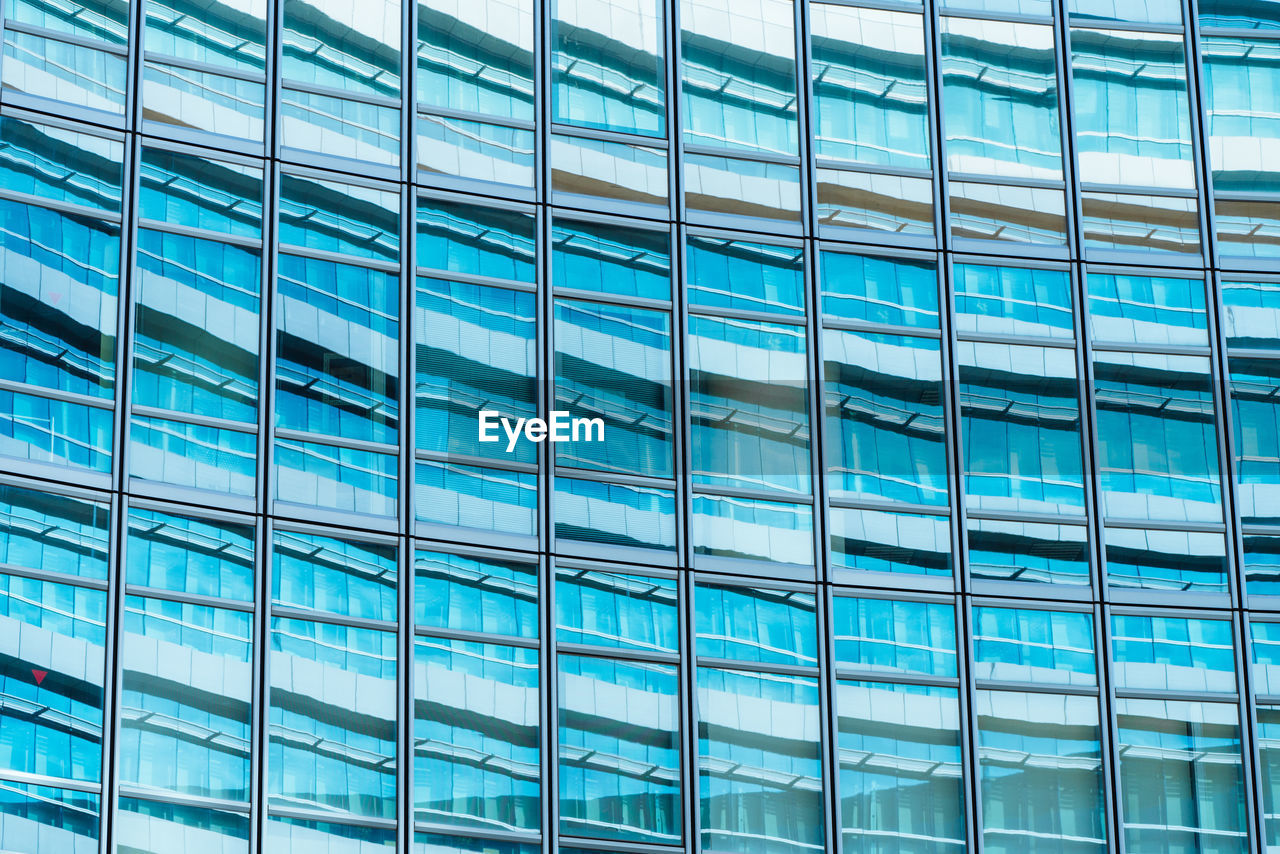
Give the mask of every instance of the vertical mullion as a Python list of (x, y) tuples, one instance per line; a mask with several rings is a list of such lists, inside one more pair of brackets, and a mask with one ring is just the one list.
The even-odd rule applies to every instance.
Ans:
[(416, 288), (416, 195), (412, 181), (416, 174), (417, 32), (418, 0), (401, 0), (401, 202), (400, 249), (401, 253), (399, 347), (400, 402), (398, 474), (399, 486), (397, 507), (399, 515), (397, 606), (398, 610), (397, 725), (398, 729), (397, 794), (398, 846), (401, 854), (412, 854), (414, 833), (413, 768), (414, 689), (413, 602), (415, 553), (412, 536), (415, 514), (413, 504), (416, 384), (414, 374), (414, 312)]

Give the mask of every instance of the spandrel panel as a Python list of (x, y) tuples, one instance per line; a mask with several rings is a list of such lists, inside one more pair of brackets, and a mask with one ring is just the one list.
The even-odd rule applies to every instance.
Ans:
[(1191, 532), (1107, 527), (1104, 534), (1108, 581), (1112, 588), (1131, 588), (1225, 594), (1228, 590), (1226, 547), (1222, 533)]
[(691, 535), (695, 555), (773, 562), (788, 565), (812, 566), (814, 558), (813, 529), (813, 513), (810, 505), (707, 495), (695, 495), (692, 508)]
[(263, 168), (214, 160), (190, 154), (143, 147), (140, 166), (139, 217), (144, 220), (151, 220), (243, 237), (260, 238), (262, 231), (263, 203)]
[(255, 482), (257, 450), (256, 435), (252, 428), (243, 431), (135, 415), (130, 421), (129, 442), (129, 473), (131, 478), (216, 493), (253, 496), (259, 486)]
[(130, 797), (119, 797), (114, 834), (121, 849), (142, 854), (160, 854), (202, 846), (219, 854), (249, 854), (250, 821), (248, 812), (237, 812)]
[(669, 552), (676, 552), (676, 495), (675, 490), (558, 476), (554, 480), (555, 535), (559, 545), (566, 546), (572, 542), (659, 550)]
[(970, 578), (995, 581), (1016, 581), (1086, 586), (1090, 584), (1090, 565), (1085, 526), (970, 518), (968, 522), (968, 557)]
[(261, 142), (264, 134), (264, 109), (266, 90), (263, 83), (147, 60), (142, 71), (142, 88), (143, 116), (145, 121), (169, 125), (180, 133), (195, 130), (248, 142)]
[(1095, 341), (1111, 344), (1165, 346), (1207, 346), (1209, 342), (1205, 301), (1205, 284), (1203, 279), (1091, 273), (1086, 276), (1092, 330)]
[(127, 76), (126, 57), (121, 54), (48, 38), (10, 29), (4, 35), (3, 87), (18, 92), (116, 115), (124, 114)]
[(1177, 691), (1184, 694), (1194, 692), (1234, 692), (1236, 681), (1233, 647), (1233, 626), (1229, 620), (1188, 618), (1168, 616), (1112, 615), (1113, 681), (1118, 689)]
[[(1229, 375), (1237, 484), (1236, 489), (1240, 515), (1244, 524), (1272, 525), (1280, 523), (1280, 401), (1280, 362), (1267, 359), (1250, 359), (1232, 356), (1229, 361), (1230, 371)], [(1243, 315), (1252, 326), (1249, 311), (1242, 311)]]
[(638, 229), (625, 226), (573, 220), (557, 216), (552, 228), (551, 283), (554, 288), (594, 291), (622, 296), (659, 300), (671, 300), (671, 258), (670, 235), (667, 230)]
[(937, 263), (931, 258), (898, 258), (825, 251), (820, 256), (821, 286), (823, 297), (823, 313), (833, 318), (888, 325), (937, 329), (939, 325), (939, 309)]

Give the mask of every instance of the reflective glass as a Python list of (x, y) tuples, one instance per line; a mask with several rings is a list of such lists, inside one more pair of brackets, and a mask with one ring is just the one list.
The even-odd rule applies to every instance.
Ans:
[(676, 500), (674, 490), (588, 480), (557, 477), (554, 482), (555, 533), (559, 543), (565, 544), (570, 541), (662, 550), (672, 552), (676, 551)]
[[(423, 172), (467, 179), (532, 188), (535, 183), (535, 136), (534, 131), (502, 125), (422, 114), (417, 118), (417, 168)], [(429, 176), (423, 183), (431, 183)]]
[(553, 0), (551, 25), (552, 113), (556, 122), (620, 132), (662, 137), (665, 132), (665, 95), (664, 24), (661, 0)]
[(268, 819), (262, 848), (283, 854), (313, 854), (319, 850), (329, 854), (369, 854), (373, 852), (395, 852), (396, 834), (393, 828), (346, 824), (272, 815)]
[(835, 596), (832, 601), (831, 617), (834, 637), (834, 655), (836, 666), (880, 673), (911, 674), (950, 677), (957, 676), (955, 608), (949, 603), (903, 601)]
[(1072, 17), (1106, 20), (1115, 20), (1135, 23), (1170, 24), (1181, 24), (1181, 3), (1176, 0), (1069, 0), (1068, 8)]
[(941, 516), (852, 509), (832, 507), (829, 511), (831, 561), (836, 568), (848, 570), (946, 576), (952, 574), (951, 535), (948, 517)]
[(1232, 622), (1225, 620), (1116, 614), (1112, 616), (1113, 681), (1119, 690), (1169, 690), (1181, 692), (1235, 692), (1235, 674)]
[(270, 701), (267, 754), (269, 804), (329, 814), (395, 819), (396, 813), (396, 634), (292, 619), (272, 618), (269, 661)]
[(696, 633), (696, 652), (698, 656), (751, 662), (802, 665), (817, 665), (817, 626), (815, 597), (813, 592), (716, 586), (699, 584), (695, 593)]
[(1135, 854), (1175, 851), (1245, 852), (1249, 850), (1238, 708), (1234, 705), (1123, 698), (1117, 700), (1119, 770), (1126, 850)]
[(0, 850), (23, 852), (27, 854), (93, 854), (98, 851), (100, 795), (33, 785), (12, 781), (0, 781)]
[[(1280, 203), (1268, 200), (1218, 198), (1215, 202), (1215, 221), (1220, 255), (1227, 259), (1238, 258), (1274, 258), (1280, 255)], [(1227, 266), (1235, 266), (1228, 259)]]
[(9, 486), (0, 485), (0, 564), (60, 573), (71, 576), (106, 580), (108, 571), (109, 526), (110, 510), (106, 503)]
[(690, 235), (686, 242), (686, 273), (688, 286), (687, 301), (693, 305), (800, 315), (804, 313), (804, 250), (798, 247), (772, 245), (720, 237)]
[(667, 230), (638, 229), (615, 225), (577, 221), (557, 218), (552, 229), (551, 283), (557, 289), (570, 288), (661, 300), (671, 300), (670, 270), (671, 266), (670, 235)]
[(397, 505), (397, 459), (395, 455), (379, 453), (318, 443), (278, 439), (275, 446), (275, 500), (298, 505), (308, 505), (332, 510), (394, 517)]
[(278, 530), (274, 532), (272, 573), (273, 603), (278, 606), (326, 612), (341, 616), (396, 621), (397, 560), (395, 546)]
[(1005, 186), (995, 184), (952, 180), (949, 184), (951, 217), (951, 233), (954, 238), (1062, 246), (1067, 244), (1067, 220), (1063, 190), (1054, 188)]
[(920, 14), (813, 3), (810, 8), (815, 150), (820, 158), (904, 168), (928, 168), (930, 164), (923, 22)]
[(869, 256), (827, 251), (821, 253), (820, 262), (824, 314), (835, 318), (879, 324), (937, 329), (939, 324), (938, 286), (936, 264), (933, 259), (916, 259)]
[(959, 392), (966, 495), (969, 508), (991, 511), (1082, 514), (1084, 510), (1084, 482), (1080, 440), (1081, 424), (1075, 352), (1067, 349), (961, 342), (956, 346), (959, 366)]
[(1087, 696), (1001, 691), (978, 691), (976, 697), (977, 739), (984, 851), (994, 854), (1081, 854), (1107, 851), (1107, 829), (1104, 808), (1098, 698)]
[(106, 592), (0, 574), (0, 693), (5, 699), (0, 711), (0, 769), (93, 782), (100, 781), (107, 603)]
[(321, 0), (282, 0), (283, 50), (282, 75), (286, 78), (361, 95), (398, 98), (400, 82), (401, 9), (398, 0), (363, 0), (359, 3), (326, 3)]
[(1208, 358), (1146, 354), (1104, 353), (1094, 353), (1094, 386), (1102, 493), (1106, 515), (1112, 518), (1218, 521), (1222, 518), (1213, 394)]
[(1221, 320), (1229, 348), (1280, 350), (1280, 283), (1237, 281), (1222, 281), (1221, 286), (1223, 309)]
[(433, 199), (421, 198), (417, 207), (416, 224), (417, 265), (443, 271), (528, 282), (535, 280), (536, 245), (535, 238), (536, 221), (534, 215), (518, 211)]
[(255, 531), (253, 524), (234, 523), (161, 512), (135, 507), (130, 510), (128, 519), (126, 579), (129, 585), (243, 601), (252, 601), (254, 597)]
[[(470, 837), (450, 836), (434, 833), (415, 833), (414, 838), (413, 854), (539, 854), (541, 847), (536, 841), (527, 843), (519, 842), (500, 841), (481, 837)], [(567, 852), (576, 850), (566, 846), (562, 849)]]
[(811, 488), (809, 441), (806, 342), (804, 327), (733, 319), (725, 319), (696, 315), (689, 318), (688, 352), (690, 405), (692, 421), (692, 468), (694, 482), (808, 494)]
[[(348, 158), (362, 164), (399, 165), (400, 123), (398, 111), (394, 108), (365, 102), (282, 88), (279, 101), (281, 145), (299, 149), (305, 149), (333, 157)], [(361, 170), (361, 166), (351, 165), (352, 171)]]
[(252, 693), (252, 614), (184, 603), (130, 596), (125, 602), (122, 656), (124, 663), (119, 751), (120, 781), (142, 788), (178, 794), (248, 802), (250, 790), (250, 737)]
[(133, 403), (180, 412), (248, 422), (256, 422), (258, 397), (261, 258), (258, 252), (229, 244), (148, 229), (139, 229), (133, 288), (135, 293)]
[(1182, 34), (1151, 33), (1073, 28), (1071, 34), (1074, 124), (1081, 182), (1190, 189), (1196, 186)]
[(4, 34), (3, 88), (39, 97), (53, 99), (77, 106), (119, 115), (124, 113), (127, 73), (125, 55), (8, 29)]
[(919, 504), (947, 504), (947, 458), (944, 440), (943, 385), (939, 343), (936, 339), (827, 330), (823, 334), (828, 474), (829, 487), (837, 497), (859, 497), (906, 501)]
[(821, 849), (824, 843), (823, 800), (819, 697), (817, 679), (704, 668), (697, 668), (697, 722), (701, 844), (704, 850), (740, 852), (744, 854), (797, 854)]
[(1280, 4), (1275, 0), (1204, 0), (1198, 4), (1202, 26), (1240, 28), (1275, 29), (1280, 28)]
[(414, 655), (414, 820), (500, 830), (539, 829), (541, 820), (539, 747), (540, 709), (538, 651), (485, 643), (418, 638)]
[(110, 410), (65, 402), (0, 389), (0, 456), (28, 460), (60, 466), (82, 468), (104, 473), (111, 468), (112, 416)]
[(662, 212), (651, 210), (651, 214), (665, 216), (668, 203), (668, 156), (665, 150), (609, 141), (552, 134), (550, 146), (550, 159), (552, 187), (556, 195), (567, 194), (570, 202), (582, 201), (586, 206), (600, 206), (600, 200), (621, 202), (661, 206)]
[(841, 822), (845, 852), (911, 852), (915, 854), (959, 854), (965, 850), (965, 819), (958, 691), (953, 688), (839, 681), (836, 690)]
[[(147, 52), (166, 55), (189, 61), (229, 67), (244, 71), (262, 71), (265, 63), (265, 52), (267, 1), (257, 0), (234, 5), (230, 0), (219, 0), (201, 8), (185, 0), (146, 0), (145, 5), (145, 34), (143, 44)], [(201, 14), (193, 14), (198, 7)]]
[(1275, 162), (1276, 151), (1280, 149), (1280, 116), (1274, 108), (1280, 95), (1280, 44), (1270, 40), (1205, 37), (1201, 42), (1206, 92), (1206, 129), (1209, 135), (1208, 148), (1215, 191), (1280, 191), (1280, 169)]
[(775, 228), (774, 221), (787, 221), (793, 226), (800, 221), (802, 192), (799, 169), (791, 165), (755, 160), (690, 153), (685, 154), (685, 206), (694, 211), (756, 220), (751, 227), (771, 234)]
[(118, 850), (138, 854), (168, 854), (173, 851), (208, 851), (220, 854), (249, 854), (250, 821), (248, 813), (219, 810), (120, 796), (114, 827)]
[(376, 270), (279, 253), (277, 283), (276, 426), (354, 440), (395, 443), (399, 426), (399, 285), (397, 276)]
[(1118, 251), (1171, 252), (1200, 255), (1201, 249), (1196, 199), (1096, 192), (1083, 192), (1081, 206), (1081, 222), (1086, 255), (1093, 255), (1092, 250)]
[(1280, 821), (1275, 814), (1280, 806), (1280, 740), (1280, 708), (1273, 706), (1259, 706), (1256, 711), (1256, 735), (1258, 746), (1257, 762), (1261, 769), (1261, 780), (1259, 795), (1262, 801), (1264, 838), (1261, 842), (1264, 851), (1270, 852), (1280, 844)]
[(9, 0), (5, 3), (4, 16), (18, 23), (30, 25), (63, 35), (70, 35), (90, 40), (122, 45), (127, 39), (129, 7), (127, 0), (70, 0), (58, 4), (42, 2), (38, 0)]
[(571, 835), (674, 844), (681, 839), (679, 707), (679, 680), (676, 666), (562, 655), (557, 656), (559, 687), (559, 803), (561, 832)]
[(120, 227), (87, 217), (61, 213), (0, 198), (0, 329), (0, 379), (99, 397), (111, 397), (115, 381), (116, 329), (120, 258)]
[(257, 485), (255, 480), (257, 438), (252, 430), (245, 432), (163, 419), (135, 416), (131, 420), (129, 434), (129, 473), (132, 478), (188, 488), (246, 496), (254, 496)]
[(1072, 285), (1070, 275), (1066, 270), (1032, 269), (962, 263), (953, 265), (953, 280), (955, 292), (955, 326), (958, 332), (989, 335), (1070, 338), (1074, 335), (1072, 312)]
[(533, 120), (533, 95), (535, 0), (478, 0), (462, 3), (457, 0), (418, 0), (417, 101), (428, 106), (482, 113), (502, 118)]
[(486, 557), (475, 557), (420, 550), (414, 556), (415, 624), (420, 627), (480, 632), (530, 638), (538, 637), (538, 588), (536, 564)]
[(557, 640), (561, 643), (572, 643), (603, 647), (674, 653), (678, 651), (677, 587), (674, 579), (624, 574), (611, 571), (560, 567), (556, 573), (556, 598)]
[(286, 174), (280, 176), (279, 242), (361, 258), (395, 262), (399, 260), (399, 194), (391, 191)]
[(538, 490), (536, 474), (456, 464), (419, 461), (416, 466), (414, 504), (418, 521), (479, 529), (496, 532), (529, 536), (537, 533)]
[[(1280, 595), (1280, 536), (1247, 535), (1243, 536), (1243, 560), (1241, 571), (1245, 579), (1249, 595)], [(1280, 694), (1280, 677), (1276, 681), (1277, 689), (1274, 693)]]
[(1090, 273), (1087, 278), (1091, 327), (1096, 342), (1151, 345), (1208, 345), (1208, 339), (1204, 280), (1197, 278), (1182, 278)]
[(555, 410), (566, 414), (571, 423), (562, 428), (571, 440), (556, 442), (556, 465), (670, 478), (673, 472), (671, 324), (670, 313), (572, 300), (555, 301)]
[(684, 144), (779, 154), (797, 155), (797, 83), (793, 0), (760, 0), (744, 5), (736, 0), (679, 0), (680, 6)]
[(770, 501), (695, 494), (692, 505), (691, 534), (696, 555), (740, 558), (786, 564), (813, 565), (813, 516), (811, 506)]
[(260, 237), (262, 228), (263, 172), (261, 168), (212, 160), (190, 154), (144, 148), (140, 162), (139, 217), (143, 219), (252, 238)]
[(124, 147), (122, 143), (93, 135), (9, 117), (0, 117), (0, 174), (3, 186), (11, 192), (31, 195), (39, 198), (76, 204), (116, 213), (121, 210), (122, 166)]
[(1035, 24), (999, 22), (957, 17), (943, 17), (941, 29), (942, 104), (946, 118), (947, 167), (950, 171), (1012, 178), (1058, 180), (1063, 179), (1053, 27)]
[(1280, 622), (1264, 622), (1252, 616), (1249, 621), (1253, 665), (1252, 672), (1253, 689), (1255, 694), (1262, 696), (1280, 694)]
[(218, 134), (248, 142), (261, 142), (264, 134), (265, 87), (262, 83), (196, 70), (183, 66), (173, 66), (147, 61), (143, 67), (142, 88), (143, 114), (147, 123), (156, 122), (170, 125), (182, 131), (196, 130), (210, 134)]
[(1111, 587), (1224, 593), (1228, 592), (1227, 563), (1224, 538), (1221, 533), (1188, 532), (1107, 527), (1105, 531), (1108, 582)]
[(931, 179), (868, 172), (819, 168), (815, 170), (819, 231), (826, 233), (842, 228), (862, 229), (906, 235), (934, 237), (934, 203)]
[(538, 448), (531, 442), (519, 439), (513, 446), (497, 421), (491, 421), (493, 442), (480, 442), (479, 413), (484, 409), (510, 421), (512, 425), (536, 415), (536, 375), (538, 362), (535, 299), (534, 293), (421, 277), (417, 281), (414, 323), (415, 347), (415, 446), (420, 450), (535, 462)]
[(1021, 608), (975, 607), (973, 613), (974, 677), (980, 680), (1097, 686), (1097, 671), (1094, 655), (1094, 636), (1092, 615), (1088, 613), (1058, 612)]
[(1003, 581), (1021, 581), (1088, 586), (1090, 579), (1086, 528), (1080, 525), (1072, 525), (981, 519), (968, 519), (968, 562), (970, 578)]

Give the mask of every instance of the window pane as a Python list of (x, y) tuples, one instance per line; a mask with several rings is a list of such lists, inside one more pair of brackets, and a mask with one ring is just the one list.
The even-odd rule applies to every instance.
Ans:
[(689, 318), (690, 401), (692, 421), (692, 465), (694, 482), (808, 494), (811, 485), (809, 449), (806, 341), (803, 327), (696, 315)]
[(262, 169), (215, 161), (188, 154), (143, 148), (140, 167), (139, 218), (253, 238), (261, 237), (263, 188)]
[(4, 147), (0, 162), (0, 175), (7, 190), (50, 200), (68, 202), (118, 213), (121, 209), (122, 167), (124, 148), (122, 143), (93, 135), (8, 117), (0, 117), (0, 142)]
[(421, 198), (416, 212), (417, 265), (438, 270), (529, 282), (534, 282), (536, 251), (535, 235), (536, 221), (532, 214), (425, 198)]
[[(1273, 152), (1280, 143), (1280, 119), (1274, 108), (1280, 89), (1280, 45), (1270, 41), (1236, 38), (1204, 38), (1201, 43), (1206, 87), (1206, 121), (1209, 134), (1208, 147), (1215, 191), (1243, 191), (1252, 192), (1280, 190), (1280, 168), (1275, 165)], [(1232, 26), (1251, 26), (1233, 21)], [(1261, 24), (1261, 20), (1254, 20), (1252, 27)]]
[(975, 679), (1085, 686), (1097, 686), (1092, 614), (1057, 612), (1018, 608), (975, 607), (973, 612), (974, 628)]
[(0, 687), (6, 698), (0, 712), (0, 769), (93, 782), (100, 780), (106, 607), (106, 592), (0, 574), (0, 637), (5, 653), (0, 664)]
[(1252, 675), (1254, 693), (1258, 695), (1271, 695), (1280, 694), (1280, 622), (1267, 622), (1251, 617), (1249, 623), (1253, 664)]
[(810, 566), (813, 562), (813, 519), (811, 506), (769, 501), (695, 494), (693, 501), (691, 531), (695, 554)]
[(396, 634), (299, 620), (274, 618), (271, 625), (268, 787), (271, 804), (332, 814), (394, 819), (396, 815), (395, 774), (396, 733)]
[(1080, 436), (1081, 422), (1074, 350), (962, 342), (957, 347), (960, 386), (959, 392), (967, 500), (971, 509), (1006, 512), (1084, 514), (1084, 486)]
[(552, 229), (552, 284), (556, 289), (571, 288), (662, 300), (671, 300), (670, 265), (670, 233), (665, 230), (640, 229), (557, 218)]
[(663, 137), (665, 130), (665, 96), (664, 25), (661, 0), (553, 0), (551, 29), (552, 49), (552, 118), (558, 122), (613, 131)]
[[(1244, 543), (1244, 558), (1241, 570), (1245, 577), (1249, 595), (1280, 595), (1280, 537), (1270, 536), (1255, 536), (1245, 535), (1243, 539)], [(1280, 680), (1278, 683), (1276, 693), (1280, 693)]]
[(562, 429), (571, 439), (555, 443), (556, 465), (671, 478), (673, 471), (671, 320), (670, 313), (581, 301), (557, 300), (555, 304), (555, 331), (556, 409), (568, 415), (552, 424), (568, 421)]
[(289, 504), (313, 506), (331, 510), (382, 516), (395, 516), (397, 505), (397, 459), (395, 455), (378, 453), (317, 443), (278, 439), (275, 448), (275, 500)]
[(804, 313), (804, 250), (798, 247), (773, 245), (709, 236), (689, 236), (686, 242), (686, 263), (689, 304), (799, 315)]
[(1212, 850), (1219, 853), (1249, 851), (1238, 709), (1234, 705), (1139, 699), (1117, 699), (1117, 714), (1120, 776), (1126, 850)]
[(328, 854), (369, 854), (373, 852), (384, 852), (390, 854), (395, 851), (396, 837), (395, 829), (362, 825), (350, 825), (326, 821), (318, 821), (298, 818), (269, 816), (264, 837), (263, 848), (282, 854), (313, 854), (319, 850)]
[(835, 318), (881, 324), (937, 329), (939, 324), (938, 291), (936, 264), (933, 260), (878, 257), (824, 251), (821, 255), (821, 284), (823, 295), (823, 312)]
[(152, 122), (164, 123), (184, 132), (196, 130), (209, 134), (218, 134), (248, 142), (261, 143), (264, 133), (265, 86), (261, 83), (189, 68), (146, 61), (143, 68), (142, 93), (144, 128)]
[(828, 487), (842, 498), (863, 497), (942, 505), (947, 504), (947, 467), (942, 400), (943, 384), (938, 340), (825, 329), (823, 337), (828, 448)]
[(489, 114), (499, 118), (533, 120), (533, 51), (535, 8), (534, 0), (476, 0), (464, 4), (451, 0), (418, 0), (417, 100), (424, 105)]
[(1260, 795), (1262, 802), (1264, 837), (1262, 845), (1264, 851), (1270, 851), (1280, 843), (1280, 821), (1277, 817), (1277, 810), (1280, 806), (1280, 733), (1280, 708), (1259, 706), (1257, 712), (1258, 763), (1261, 769)]
[(895, 851), (922, 854), (958, 854), (965, 850), (965, 820), (958, 692), (951, 688), (841, 681), (837, 687), (841, 825), (845, 851)]
[(191, 14), (191, 7), (180, 0), (149, 0), (145, 4), (145, 35), (144, 46), (147, 52), (246, 71), (262, 72), (265, 62), (265, 50), (267, 3), (263, 0), (257, 0), (237, 5), (227, 0), (210, 3), (199, 15)]
[(416, 554), (414, 566), (415, 598), (415, 623), (420, 627), (470, 631), (530, 638), (538, 637), (537, 603), (538, 599), (537, 564), (466, 556), (419, 550)]
[(556, 574), (557, 639), (561, 643), (573, 643), (612, 648), (621, 648), (659, 652), (677, 652), (679, 647), (677, 611), (678, 593), (674, 579), (559, 567)]
[(327, 612), (342, 616), (393, 621), (397, 619), (397, 566), (396, 547), (287, 531), (275, 530), (273, 542), (272, 596), (274, 604), (285, 607)]
[(1063, 180), (1053, 28), (1036, 24), (999, 22), (957, 17), (943, 17), (941, 31), (943, 108), (946, 119), (947, 164), (949, 171), (1028, 179)]
[[(420, 172), (433, 173), (475, 181), (484, 181), (532, 188), (535, 183), (534, 132), (523, 128), (512, 128), (504, 125), (422, 114), (417, 118), (417, 168)], [(422, 183), (434, 183), (428, 175)]]
[(814, 3), (811, 7), (812, 61), (815, 136), (817, 157), (904, 168), (928, 168), (930, 164), (923, 27), (921, 15)]
[(1221, 286), (1224, 307), (1222, 322), (1227, 338), (1228, 347), (1271, 350), (1280, 349), (1280, 283), (1236, 281), (1222, 281)]
[(66, 467), (77, 467), (103, 473), (110, 472), (113, 428), (111, 410), (47, 399), (32, 395), (0, 390), (0, 455)]
[(29, 854), (93, 854), (98, 851), (100, 795), (6, 781), (0, 784), (0, 849), (25, 852)]
[(1172, 252), (1197, 256), (1185, 260), (1198, 267), (1201, 248), (1197, 202), (1194, 198), (1096, 192), (1083, 192), (1080, 217), (1086, 256), (1093, 256), (1096, 249), (1106, 252), (1137, 250), (1144, 252)]
[(1224, 539), (1221, 533), (1188, 532), (1107, 527), (1105, 531), (1108, 581), (1111, 586), (1151, 589), (1227, 593), (1227, 564)]
[(697, 678), (699, 772), (702, 847), (707, 850), (740, 852), (744, 854), (792, 854), (821, 849), (824, 843), (823, 796), (817, 680), (793, 676), (776, 676), (698, 667)]
[(104, 503), (8, 486), (0, 486), (0, 564), (61, 573), (72, 576), (105, 580), (108, 572), (109, 524), (110, 508)]
[(129, 512), (127, 548), (127, 580), (130, 585), (148, 587), (251, 602), (254, 598), (255, 532), (253, 524), (236, 524), (133, 508)]
[(1243, 524), (1280, 524), (1280, 361), (1234, 357), (1229, 360), (1230, 370), (1229, 376), (1233, 422), (1235, 464), (1238, 481), (1237, 499)]
[(763, 663), (778, 663), (813, 666), (817, 664), (816, 609), (814, 593), (739, 587), (727, 587), (698, 584), (695, 595), (697, 656)]
[(934, 237), (934, 203), (931, 179), (870, 172), (818, 168), (816, 172), (817, 216), (820, 231), (824, 234), (846, 228)]
[(557, 658), (559, 678), (559, 797), (561, 833), (572, 835), (673, 844), (681, 839), (679, 712), (679, 680), (675, 666), (561, 655)]
[(1151, 690), (1235, 692), (1235, 672), (1232, 623), (1227, 620), (1217, 620), (1125, 615), (1112, 615), (1113, 678), (1117, 689)]
[(282, 88), (279, 101), (281, 146), (305, 149), (333, 157), (343, 157), (358, 161), (361, 165), (351, 164), (345, 167), (353, 171), (363, 171), (363, 164), (399, 165), (399, 111), (381, 105)]
[(1280, 28), (1280, 7), (1275, 0), (1203, 0), (1199, 5), (1201, 25), (1218, 27), (1270, 29)]
[(1028, 269), (957, 263), (953, 269), (957, 331), (993, 335), (1071, 338), (1074, 334), (1072, 314), (1072, 285), (1069, 272), (1062, 270)]
[(552, 187), (556, 196), (567, 195), (569, 203), (590, 207), (613, 206), (608, 202), (615, 201), (656, 206), (648, 211), (652, 216), (666, 217), (668, 202), (668, 155), (666, 150), (623, 143), (553, 134), (550, 145), (550, 156)]
[(414, 819), (418, 821), (503, 830), (538, 829), (540, 824), (539, 708), (538, 650), (469, 642), (418, 638), (415, 644), (414, 765)]
[(1137, 23), (1150, 23), (1181, 24), (1181, 4), (1176, 0), (1139, 0), (1129, 3), (1119, 3), (1114, 0), (1069, 0), (1069, 12), (1073, 17), (1092, 18), (1103, 20), (1116, 20)]
[(115, 831), (119, 850), (139, 854), (160, 854), (202, 846), (219, 854), (246, 854), (249, 850), (250, 820), (248, 812), (234, 812), (125, 797), (120, 797), (116, 820)]
[(742, 227), (739, 223), (750, 220), (749, 228), (773, 234), (779, 221), (789, 222), (792, 232), (802, 216), (800, 173), (798, 167), (774, 162), (699, 154), (690, 152), (685, 155), (685, 172), (684, 177), (686, 206), (693, 211), (706, 213), (723, 218), (727, 215), (736, 219), (735, 227)]
[(237, 431), (170, 420), (133, 416), (130, 427), (129, 465), (131, 478), (182, 487), (245, 496), (254, 496), (256, 488), (256, 435), (253, 431)]
[(39, 97), (54, 99), (82, 107), (120, 115), (124, 113), (127, 71), (125, 56), (10, 29), (4, 33), (3, 87)]
[(250, 737), (252, 693), (252, 614), (134, 596), (125, 601), (120, 751), (121, 781), (147, 789), (178, 794), (247, 802), (250, 794)]
[(833, 598), (832, 617), (836, 666), (868, 671), (953, 677), (957, 675), (955, 613), (950, 603), (901, 601), (837, 596)]
[(1208, 346), (1208, 339), (1204, 281), (1200, 279), (1099, 274), (1090, 273), (1087, 277), (1091, 326), (1095, 339), (1100, 342), (1162, 346)]
[(284, 77), (318, 86), (346, 90), (353, 93), (398, 98), (400, 81), (401, 14), (399, 0), (362, 0), (363, 5), (327, 4), (310, 0), (282, 0), (283, 52), (282, 73)]
[(284, 174), (280, 178), (279, 242), (362, 258), (395, 262), (399, 260), (399, 194), (392, 191)]
[(415, 510), (418, 521), (529, 536), (537, 533), (538, 492), (535, 474), (455, 464), (419, 461), (415, 468)]
[(952, 234), (953, 238), (1064, 246), (1067, 242), (1067, 224), (1064, 192), (1056, 188), (1005, 186), (980, 182), (952, 180), (949, 184)]
[(1086, 529), (1082, 526), (980, 519), (968, 519), (968, 559), (971, 578), (1004, 581), (1020, 581), (1077, 585), (1090, 585), (1089, 564)]
[(674, 490), (661, 489), (624, 484), (616, 484), (593, 480), (558, 477), (554, 480), (555, 535), (562, 544), (571, 541), (640, 548), (649, 548), (672, 552), (676, 551), (676, 502)]

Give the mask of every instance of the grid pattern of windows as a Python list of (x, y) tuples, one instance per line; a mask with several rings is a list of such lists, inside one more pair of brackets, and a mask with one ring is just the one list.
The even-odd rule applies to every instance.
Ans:
[[(0, 32), (0, 850), (37, 854), (825, 854), (1264, 854), (1280, 847), (1280, 3), (1250, 0), (6, 0)], [(517, 421), (556, 413), (602, 423), (602, 441), (484, 440), (482, 412)]]

